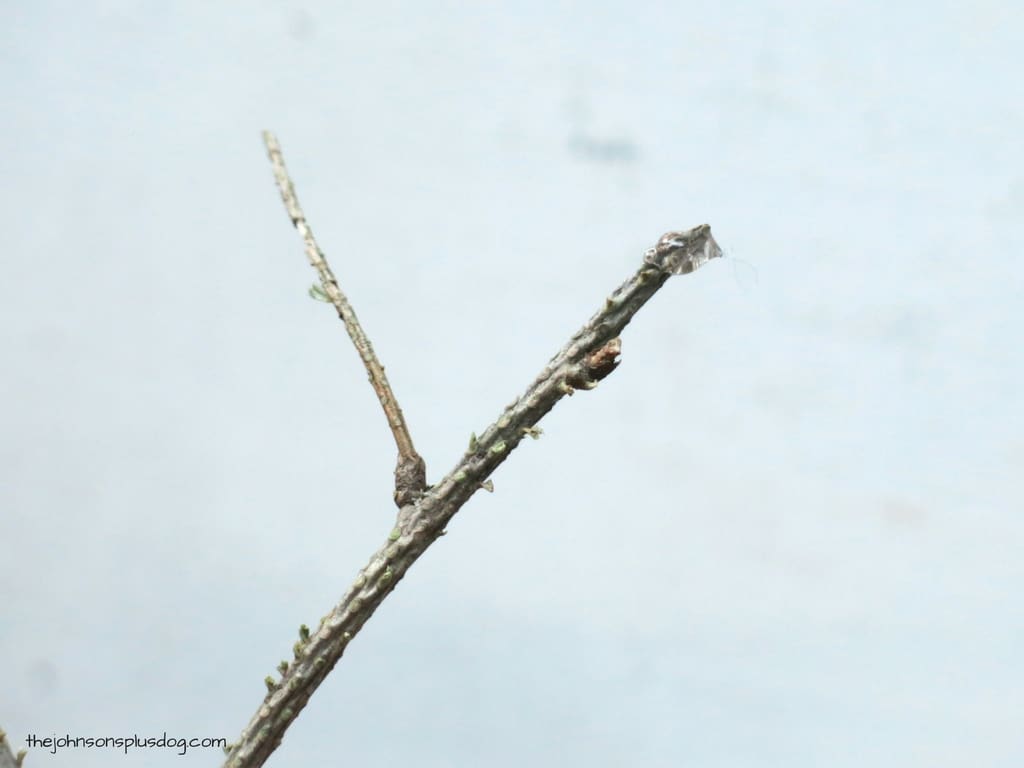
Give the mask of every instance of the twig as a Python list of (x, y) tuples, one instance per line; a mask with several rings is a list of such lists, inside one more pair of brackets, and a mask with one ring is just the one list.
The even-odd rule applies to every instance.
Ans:
[(9, 742), (6, 738), (6, 734), (2, 728), (0, 728), (0, 768), (21, 768), (25, 757), (28, 751), (20, 748), (16, 754), (12, 751)]
[(263, 131), (263, 138), (273, 169), (276, 182), (289, 217), (303, 239), (308, 260), (318, 273), (323, 293), (335, 307), (368, 372), (370, 381), (383, 409), (394, 437), (398, 451), (398, 460), (395, 472), (395, 500), (399, 507), (413, 502), (426, 486), (424, 461), (416, 451), (399, 404), (392, 391), (384, 371), (348, 299), (340, 289), (333, 273), (316, 241), (299, 203), (292, 181), (287, 171), (280, 146), (275, 136), (269, 131)]
[(522, 396), (516, 399), (481, 436), (470, 440), (470, 448), (442, 480), (399, 511), (397, 523), (385, 542), (359, 574), (339, 603), (321, 619), (318, 629), (311, 633), (303, 624), (293, 649), (295, 661), (280, 663), (281, 680), (267, 679), (268, 695), (231, 750), (224, 766), (253, 768), (261, 765), (280, 743), (285, 732), (344, 653), (349, 643), (423, 552), (445, 532), (445, 526), (526, 435), (539, 436), (538, 422), (561, 398), (578, 390), (590, 390), (616, 367), (621, 345), (619, 335), (635, 314), (673, 274), (689, 273), (721, 253), (706, 224), (687, 231), (668, 233), (646, 252), (642, 266), (606, 299), (602, 307), (549, 362)]

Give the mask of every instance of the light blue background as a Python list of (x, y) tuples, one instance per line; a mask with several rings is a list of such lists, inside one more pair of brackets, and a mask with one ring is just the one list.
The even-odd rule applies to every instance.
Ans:
[[(1019, 766), (1024, 764), (1024, 582), (1021, 223), (1024, 218), (1024, 14), (1017, 3), (150, 3), (5, 3), (2, 45), (0, 428), (0, 655), (4, 668), (0, 723), (19, 746), (26, 734), (236, 736), (261, 702), (264, 678), (290, 651), (299, 623), (316, 624), (391, 529), (394, 446), (360, 364), (332, 310), (305, 295), (314, 278), (274, 188), (258, 131), (277, 131), (311, 223), (383, 360), (433, 480), (438, 478), (616, 286), (663, 231), (709, 222), (729, 257), (667, 284), (624, 334), (622, 366), (596, 390), (562, 402), (495, 476), (496, 493), (477, 495), (372, 620), (290, 731), (269, 765), (452, 766)], [(221, 754), (83, 751), (29, 755), (33, 766), (217, 765)]]

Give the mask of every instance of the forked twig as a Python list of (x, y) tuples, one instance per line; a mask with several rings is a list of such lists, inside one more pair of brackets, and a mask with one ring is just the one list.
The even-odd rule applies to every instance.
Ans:
[(27, 752), (24, 748), (20, 749), (16, 753), (12, 750), (6, 737), (6, 733), (0, 727), (0, 768), (22, 768), (23, 762)]
[[(266, 678), (267, 696), (243, 732), (238, 743), (231, 746), (225, 765), (233, 768), (261, 766), (280, 743), (285, 732), (344, 653), (349, 643), (423, 552), (444, 533), (446, 525), (475, 492), (488, 483), (491, 474), (526, 435), (538, 436), (537, 423), (562, 397), (593, 388), (617, 366), (621, 345), (619, 335), (635, 314), (673, 274), (688, 274), (722, 253), (706, 224), (688, 231), (667, 233), (646, 253), (639, 269), (607, 298), (599, 310), (549, 362), (532, 383), (479, 438), (472, 437), (468, 450), (445, 477), (400, 509), (395, 527), (341, 599), (312, 632), (303, 624), (293, 649), (294, 661), (279, 664), (280, 679)], [(307, 241), (307, 250), (333, 300), (340, 293), (300, 214), (288, 208)], [(271, 135), (265, 134), (272, 158), (281, 156)], [(291, 190), (283, 171), (278, 177), (283, 190)]]
[(426, 485), (424, 462), (415, 449), (399, 404), (392, 391), (384, 371), (348, 299), (340, 289), (334, 274), (317, 242), (301, 208), (291, 179), (287, 171), (280, 146), (273, 133), (264, 130), (263, 138), (273, 169), (276, 182), (289, 217), (303, 239), (308, 260), (318, 273), (322, 291), (334, 306), (367, 370), (371, 384), (383, 408), (398, 449), (398, 460), (395, 472), (395, 500), (400, 507), (413, 501)]

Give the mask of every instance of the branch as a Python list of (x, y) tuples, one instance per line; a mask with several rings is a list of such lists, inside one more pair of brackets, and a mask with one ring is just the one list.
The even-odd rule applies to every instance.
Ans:
[(398, 459), (395, 472), (395, 500), (399, 507), (412, 502), (426, 486), (424, 461), (416, 451), (397, 400), (392, 391), (384, 371), (347, 298), (340, 289), (333, 273), (316, 241), (299, 203), (294, 187), (286, 168), (280, 146), (275, 136), (270, 131), (263, 131), (263, 138), (273, 169), (275, 179), (287, 212), (303, 240), (308, 261), (318, 272), (322, 292), (335, 307), (368, 372), (370, 381), (383, 409), (394, 437), (398, 451)]
[[(537, 423), (562, 397), (593, 388), (616, 367), (621, 347), (619, 335), (635, 314), (673, 274), (688, 274), (722, 253), (706, 224), (690, 230), (668, 233), (646, 252), (641, 267), (606, 299), (602, 307), (549, 362), (532, 383), (479, 438), (472, 437), (467, 452), (441, 481), (400, 509), (394, 530), (360, 573), (339, 603), (323, 618), (314, 633), (303, 624), (293, 649), (294, 661), (279, 664), (280, 679), (266, 678), (267, 696), (229, 753), (225, 765), (230, 768), (253, 768), (261, 765), (281, 742), (285, 732), (344, 653), (350, 642), (424, 551), (443, 534), (449, 521), (477, 490), (488, 485), (491, 473), (503, 462), (526, 435), (538, 436)], [(314, 245), (312, 251), (322, 263), (322, 256)]]
[(21, 768), (25, 757), (28, 752), (24, 749), (19, 749), (16, 754), (12, 751), (5, 732), (0, 727), (0, 768)]

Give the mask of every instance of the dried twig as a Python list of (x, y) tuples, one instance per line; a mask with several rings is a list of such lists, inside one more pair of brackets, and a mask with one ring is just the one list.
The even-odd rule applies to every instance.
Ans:
[(299, 203), (294, 187), (286, 168), (280, 146), (275, 136), (270, 131), (263, 131), (263, 139), (273, 168), (275, 179), (288, 214), (304, 241), (306, 254), (311, 265), (317, 270), (323, 293), (335, 307), (368, 372), (370, 380), (386, 416), (398, 449), (398, 460), (395, 472), (395, 501), (400, 507), (413, 501), (426, 486), (425, 463), (415, 449), (400, 407), (392, 391), (384, 371), (348, 299), (340, 289), (333, 273), (316, 241)]
[[(294, 661), (280, 663), (281, 680), (267, 679), (268, 692), (261, 706), (230, 751), (225, 765), (234, 768), (260, 766), (281, 742), (284, 733), (343, 654), (352, 639), (423, 552), (444, 533), (446, 524), (476, 491), (487, 484), (490, 476), (524, 437), (540, 435), (536, 423), (563, 397), (579, 390), (590, 390), (616, 367), (621, 347), (619, 335), (635, 314), (672, 275), (689, 273), (721, 253), (706, 224), (687, 231), (667, 233), (646, 253), (641, 267), (606, 299), (603, 306), (550, 361), (533, 382), (478, 439), (474, 436), (466, 453), (440, 482), (400, 509), (396, 525), (385, 542), (359, 574), (337, 606), (321, 619), (318, 629), (313, 632), (303, 625), (293, 649)], [(334, 283), (324, 264), (325, 287)], [(323, 263), (323, 255), (312, 245), (317, 260)]]
[(21, 768), (25, 757), (28, 752), (24, 749), (19, 749), (16, 754), (12, 751), (5, 732), (0, 727), (0, 768)]

